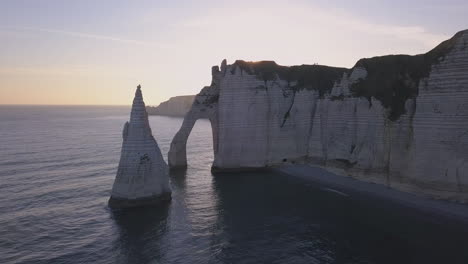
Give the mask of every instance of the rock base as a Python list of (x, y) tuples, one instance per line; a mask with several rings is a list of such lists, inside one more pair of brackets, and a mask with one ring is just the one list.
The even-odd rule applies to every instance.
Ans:
[(159, 205), (170, 202), (172, 198), (171, 197), (171, 193), (167, 192), (160, 195), (135, 199), (126, 199), (113, 197), (111, 196), (108, 202), (108, 206), (112, 209), (120, 209), (136, 207), (142, 207)]

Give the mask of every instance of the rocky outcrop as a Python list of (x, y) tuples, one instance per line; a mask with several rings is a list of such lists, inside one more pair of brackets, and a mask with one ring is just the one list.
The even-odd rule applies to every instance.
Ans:
[(201, 118), (209, 119), (212, 127), (213, 137), (213, 147), (216, 154), (218, 139), (218, 119), (217, 117), (219, 90), (216, 84), (220, 78), (219, 67), (216, 66), (212, 68), (213, 78), (212, 85), (203, 88), (200, 93), (196, 96), (190, 109), (183, 121), (182, 126), (173, 138), (168, 156), (169, 165), (172, 169), (183, 168), (187, 168), (186, 148), (186, 144), (191, 131), (196, 121)]
[(155, 107), (147, 106), (146, 109), (149, 115), (156, 115), (176, 117), (184, 117), (189, 110), (195, 98), (195, 95), (188, 95), (184, 96), (180, 96), (172, 97), (168, 100), (159, 104), (159, 105)]
[(130, 121), (125, 123), (123, 134), (123, 141), (120, 160), (116, 177), (113, 185), (111, 197), (109, 201), (109, 207), (116, 208), (129, 207), (147, 205), (160, 203), (171, 199), (171, 190), (169, 184), (168, 171), (168, 167), (163, 158), (156, 141), (152, 135), (152, 132), (148, 121), (148, 117), (143, 100), (140, 86), (137, 87), (131, 111)]
[(362, 59), (351, 69), (335, 68), (317, 65), (307, 65), (287, 67), (277, 65), (273, 62), (251, 62), (237, 61), (229, 66), (224, 60), (220, 69), (213, 67), (213, 82), (198, 95), (171, 145), (169, 163), (171, 167), (186, 166), (185, 151), (185, 142), (196, 119), (202, 116), (210, 118), (213, 130), (215, 160), (212, 169), (219, 170), (262, 168), (293, 163), (313, 164), (341, 174), (415, 193), (421, 193), (436, 197), (461, 201), (468, 201), (468, 31), (462, 31), (427, 53), (415, 56), (395, 55)]

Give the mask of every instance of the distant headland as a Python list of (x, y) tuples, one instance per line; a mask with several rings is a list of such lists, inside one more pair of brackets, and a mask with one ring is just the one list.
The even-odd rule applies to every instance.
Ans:
[(149, 115), (156, 115), (176, 117), (184, 117), (190, 109), (195, 98), (195, 95), (185, 95), (183, 96), (178, 96), (172, 97), (168, 100), (161, 103), (157, 106), (147, 106), (146, 109)]

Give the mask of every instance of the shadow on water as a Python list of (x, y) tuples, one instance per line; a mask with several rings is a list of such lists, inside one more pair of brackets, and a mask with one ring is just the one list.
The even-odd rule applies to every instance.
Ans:
[(115, 245), (117, 254), (115, 263), (150, 263), (164, 258), (164, 252), (168, 250), (160, 247), (168, 245), (167, 238), (168, 228), (167, 221), (170, 204), (166, 204), (162, 206), (134, 208), (124, 210), (112, 211), (111, 215), (117, 226), (119, 233), (119, 237)]
[(341, 259), (351, 260), (356, 256), (346, 256), (347, 252), (339, 247), (346, 247), (339, 239), (334, 239), (329, 234), (325, 234), (324, 230), (346, 229), (348, 224), (344, 219), (348, 205), (347, 200), (340, 197), (330, 197), (328, 201), (326, 197), (316, 196), (314, 191), (301, 185), (295, 183), (291, 179), (269, 173), (258, 173), (252, 174), (248, 173), (236, 174), (217, 174), (214, 179), (214, 184), (219, 200), (221, 214), (219, 227), (223, 225), (226, 239), (225, 246), (219, 258), (226, 262), (236, 262), (248, 259), (264, 263), (330, 263), (330, 260), (337, 261)]
[(170, 178), (171, 182), (177, 189), (181, 190), (185, 189), (186, 185), (187, 168), (182, 168), (178, 169), (171, 169), (170, 172)]
[(222, 226), (225, 239), (221, 252), (217, 257), (220, 262), (234, 263), (248, 259), (260, 262), (279, 263), (464, 263), (468, 257), (466, 250), (468, 243), (468, 236), (457, 227), (446, 223), (438, 224), (413, 210), (401, 208), (388, 202), (324, 190), (322, 186), (311, 184), (298, 179), (266, 172), (262, 173), (222, 174), (214, 176), (214, 187), (219, 199), (218, 203), (220, 214), (218, 226)]

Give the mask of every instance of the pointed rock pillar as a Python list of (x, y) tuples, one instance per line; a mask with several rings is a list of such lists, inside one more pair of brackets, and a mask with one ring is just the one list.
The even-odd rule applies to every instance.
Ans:
[(137, 88), (131, 111), (130, 121), (125, 123), (123, 134), (123, 141), (120, 160), (116, 177), (113, 186), (109, 204), (110, 208), (119, 208), (140, 206), (145, 205), (158, 204), (171, 199), (171, 190), (169, 184), (168, 167), (163, 158), (160, 150), (150, 128), (147, 114), (141, 91), (140, 84)]

